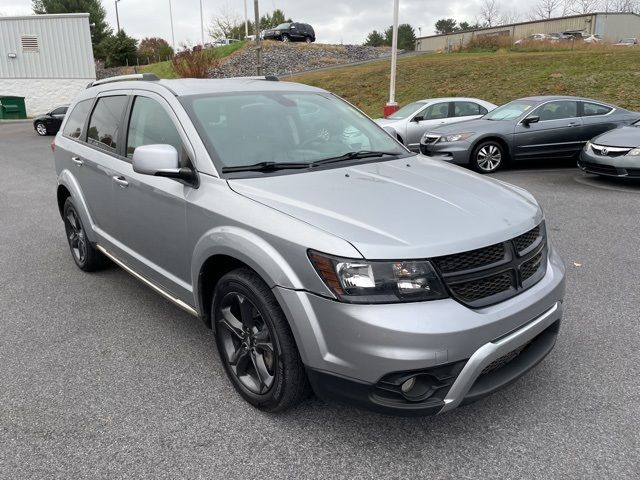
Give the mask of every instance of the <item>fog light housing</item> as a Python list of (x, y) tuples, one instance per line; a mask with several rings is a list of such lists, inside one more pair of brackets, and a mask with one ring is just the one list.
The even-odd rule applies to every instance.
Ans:
[(417, 378), (413, 377), (404, 382), (401, 386), (401, 390), (403, 394), (408, 394), (414, 387), (416, 383), (416, 379)]

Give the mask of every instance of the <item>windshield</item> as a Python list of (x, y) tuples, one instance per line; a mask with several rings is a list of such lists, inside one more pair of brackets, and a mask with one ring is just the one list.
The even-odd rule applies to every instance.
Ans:
[(289, 28), (291, 24), (289, 23), (284, 23), (280, 24), (274, 29), (279, 30), (285, 30)]
[(221, 163), (220, 167), (238, 167), (252, 165), (263, 162), (288, 163), (310, 163), (359, 151), (382, 151), (400, 155), (409, 154), (406, 150), (372, 121), (347, 103), (330, 94), (290, 92), (252, 92), (246, 93), (215, 95), (201, 95), (181, 97), (212, 157)]
[(534, 102), (524, 101), (514, 101), (497, 108), (483, 117), (484, 119), (497, 121), (504, 120), (511, 120), (516, 119), (531, 109), (535, 104)]
[(635, 43), (635, 38), (625, 38), (621, 40), (620, 43)]
[(388, 116), (387, 119), (395, 120), (399, 120), (404, 119), (416, 113), (419, 109), (425, 105), (423, 102), (414, 102), (403, 107), (391, 115)]

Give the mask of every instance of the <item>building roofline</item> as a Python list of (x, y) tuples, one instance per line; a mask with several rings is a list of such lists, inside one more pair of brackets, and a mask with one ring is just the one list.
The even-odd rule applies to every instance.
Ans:
[(20, 16), (0, 16), (0, 21), (7, 20), (37, 20), (49, 18), (88, 18), (90, 13), (64, 13), (62, 14), (36, 14)]
[(500, 25), (489, 27), (485, 27), (474, 29), (463, 30), (442, 34), (436, 34), (427, 36), (417, 37), (416, 40), (428, 39), (432, 38), (443, 37), (460, 34), (475, 32), (480, 32), (490, 30), (494, 30), (502, 28), (508, 28), (516, 26), (559, 20), (584, 17), (592, 17), (600, 15), (632, 15), (640, 17), (640, 14), (629, 12), (592, 12), (594, 13), (572, 15), (534, 20)]

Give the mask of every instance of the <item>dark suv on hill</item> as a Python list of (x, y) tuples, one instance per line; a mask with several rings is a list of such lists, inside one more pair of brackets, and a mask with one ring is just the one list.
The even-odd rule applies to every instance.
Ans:
[(303, 41), (307, 43), (315, 42), (316, 38), (313, 27), (307, 24), (294, 22), (288, 22), (278, 25), (276, 28), (263, 31), (263, 39), (268, 40), (274, 40), (286, 42), (292, 41)]

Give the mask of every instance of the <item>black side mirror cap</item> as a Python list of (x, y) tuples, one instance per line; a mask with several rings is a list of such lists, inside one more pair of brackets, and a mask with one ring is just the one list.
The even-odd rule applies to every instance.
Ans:
[(540, 121), (540, 117), (538, 116), (532, 116), (526, 118), (522, 121), (523, 125), (529, 126), (530, 124), (537, 123)]

